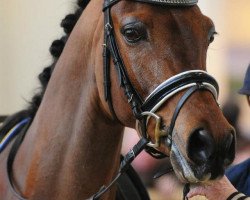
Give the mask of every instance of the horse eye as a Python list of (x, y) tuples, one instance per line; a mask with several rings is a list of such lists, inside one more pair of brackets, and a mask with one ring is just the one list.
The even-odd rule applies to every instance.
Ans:
[(124, 30), (123, 33), (124, 36), (126, 40), (130, 43), (135, 43), (139, 41), (143, 38), (143, 34), (140, 34), (142, 33), (138, 30), (133, 28), (128, 28)]
[(212, 43), (214, 40), (214, 35), (212, 35), (209, 39), (209, 43)]
[(215, 37), (215, 35), (219, 34), (216, 32), (214, 32), (210, 35), (209, 40), (209, 44), (210, 44), (214, 41)]

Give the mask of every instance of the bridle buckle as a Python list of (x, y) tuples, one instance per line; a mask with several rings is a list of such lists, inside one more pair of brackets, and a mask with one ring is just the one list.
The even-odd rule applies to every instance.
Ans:
[(148, 116), (147, 121), (148, 121), (150, 117), (153, 117), (156, 121), (156, 123), (154, 131), (154, 135), (155, 143), (151, 142), (150, 142), (146, 145), (154, 148), (156, 148), (160, 146), (160, 138), (162, 137), (166, 137), (168, 133), (168, 131), (161, 129), (162, 122), (162, 118), (154, 113), (146, 111), (147, 112), (142, 112), (141, 115), (144, 116)]

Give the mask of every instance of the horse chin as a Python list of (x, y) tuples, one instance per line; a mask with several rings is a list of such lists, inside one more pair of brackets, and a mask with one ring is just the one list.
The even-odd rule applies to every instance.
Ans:
[(187, 160), (184, 156), (179, 150), (176, 144), (173, 141), (172, 146), (170, 156), (171, 163), (173, 167), (175, 173), (177, 177), (181, 182), (186, 183), (190, 183), (205, 182), (211, 179), (211, 173), (206, 174), (201, 177), (203, 178), (198, 178), (196, 177), (193, 169), (192, 170), (192, 166)]

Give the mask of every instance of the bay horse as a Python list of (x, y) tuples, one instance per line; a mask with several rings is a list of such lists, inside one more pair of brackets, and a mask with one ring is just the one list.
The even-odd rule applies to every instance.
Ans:
[[(153, 156), (158, 158), (169, 156), (176, 175), (184, 183), (192, 183), (212, 180), (222, 176), (226, 167), (233, 161), (235, 152), (235, 135), (234, 130), (224, 117), (217, 102), (219, 88), (215, 79), (206, 72), (206, 58), (207, 50), (216, 33), (213, 22), (207, 17), (203, 15), (197, 5), (197, 0), (122, 0), (94, 0), (77, 2), (82, 9), (64, 19), (62, 24), (67, 35), (61, 39), (53, 42), (50, 50), (56, 61), (39, 75), (42, 86), (41, 92), (34, 97), (29, 108), (12, 116), (3, 124), (1, 132), (7, 132), (13, 125), (19, 134), (2, 151), (0, 155), (0, 199), (87, 199), (99, 192), (102, 185), (109, 185), (119, 171), (120, 155), (124, 127), (137, 128), (142, 139), (125, 160), (133, 159), (144, 148)], [(116, 187), (112, 187), (100, 198), (112, 200), (116, 195)]]

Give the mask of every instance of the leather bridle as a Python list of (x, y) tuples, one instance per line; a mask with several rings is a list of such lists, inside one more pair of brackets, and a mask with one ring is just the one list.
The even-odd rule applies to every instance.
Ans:
[[(172, 141), (172, 136), (176, 120), (181, 109), (187, 100), (195, 91), (206, 90), (212, 93), (216, 102), (218, 96), (219, 88), (216, 80), (205, 71), (199, 70), (189, 70), (176, 75), (168, 79), (162, 83), (144, 100), (141, 97), (132, 84), (127, 73), (125, 65), (119, 52), (119, 49), (115, 39), (114, 31), (111, 14), (111, 7), (121, 0), (104, 0), (104, 5), (103, 9), (104, 15), (104, 36), (103, 53), (104, 89), (105, 99), (114, 118), (117, 119), (112, 103), (110, 72), (110, 64), (111, 58), (116, 69), (120, 85), (123, 89), (132, 110), (133, 114), (136, 119), (137, 128), (141, 138), (137, 144), (124, 156), (124, 160), (121, 162), (118, 174), (108, 186), (104, 186), (88, 200), (97, 200), (106, 192), (110, 189), (112, 185), (116, 182), (124, 171), (126, 171), (127, 167), (142, 150), (146, 150), (150, 155), (156, 158), (163, 158), (167, 156), (163, 153), (155, 149), (160, 146), (160, 140), (165, 137), (165, 142), (171, 151)], [(169, 127), (166, 131), (161, 128), (161, 117), (155, 113), (164, 102), (177, 93), (186, 89), (187, 89), (177, 104)], [(146, 3), (157, 4), (165, 6), (177, 6), (181, 7), (186, 6), (191, 6), (197, 4), (198, 0), (134, 0), (134, 1)], [(154, 117), (156, 121), (155, 130), (155, 143), (150, 142), (150, 138), (147, 133), (147, 122), (150, 117)], [(189, 190), (189, 184), (186, 184), (183, 191), (184, 200)]]
[[(216, 100), (218, 95), (219, 88), (215, 79), (206, 72), (201, 70), (192, 70), (183, 72), (174, 76), (160, 84), (145, 100), (143, 100), (132, 84), (127, 73), (123, 60), (119, 52), (119, 49), (115, 39), (114, 31), (111, 14), (111, 7), (121, 0), (104, 0), (104, 5), (103, 9), (104, 15), (104, 40), (103, 51), (104, 89), (105, 99), (113, 116), (113, 117), (117, 119), (112, 103), (110, 73), (110, 60), (112, 59), (117, 72), (120, 85), (124, 90), (125, 96), (126, 96), (136, 119), (137, 127), (141, 137), (150, 140), (150, 139), (147, 133), (147, 122), (150, 117), (152, 117), (156, 120), (155, 135), (155, 143), (149, 142), (145, 148), (146, 151), (155, 158), (162, 158), (167, 156), (156, 149), (160, 144), (160, 138), (166, 137), (166, 142), (171, 150), (172, 134), (177, 117), (180, 110), (186, 101), (195, 91), (202, 90), (207, 90), (211, 92)], [(159, 107), (172, 96), (185, 89), (188, 89), (181, 98), (177, 105), (168, 130), (161, 129), (161, 117), (155, 114)], [(198, 0), (134, 0), (137, 2), (149, 3), (154, 4), (159, 4), (163, 6), (178, 6), (176, 7), (191, 6), (197, 4)]]
[[(144, 101), (133, 86), (126, 71), (126, 68), (119, 52), (118, 46), (116, 42), (114, 32), (111, 14), (111, 7), (121, 0), (104, 0), (103, 13), (104, 11), (104, 36), (103, 53), (104, 89), (105, 99), (114, 118), (117, 118), (112, 103), (110, 72), (110, 62), (112, 57), (114, 65), (116, 69), (121, 87), (122, 87), (130, 105), (134, 116), (135, 116), (137, 125), (141, 138), (137, 144), (124, 156), (124, 160), (121, 162), (120, 169), (117, 176), (115, 178), (107, 187), (103, 186), (98, 192), (88, 199), (94, 200), (99, 199), (117, 180), (123, 172), (127, 170), (128, 166), (141, 151), (145, 149), (149, 154), (156, 158), (162, 158), (167, 156), (156, 149), (160, 145), (160, 141), (163, 137), (166, 143), (171, 151), (172, 136), (176, 120), (181, 109), (187, 100), (195, 91), (206, 90), (212, 93), (217, 102), (217, 99), (219, 88), (215, 79), (206, 72), (201, 70), (189, 70), (176, 75), (161, 83)], [(155, 113), (160, 107), (165, 102), (171, 97), (181, 91), (185, 90), (187, 89), (177, 104), (170, 125), (167, 130), (162, 130), (161, 123), (161, 117)], [(11, 149), (7, 163), (7, 171), (10, 187), (12, 191), (18, 199), (26, 200), (26, 198), (22, 197), (15, 188), (12, 178), (12, 166), (17, 151), (22, 142), (26, 132), (31, 122), (28, 120)], [(164, 6), (175, 6), (179, 7), (190, 6), (197, 4), (198, 0), (133, 0), (133, 1), (145, 3), (156, 4)], [(147, 124), (150, 117), (153, 117), (156, 121), (154, 143), (150, 142), (150, 138), (147, 132)]]

